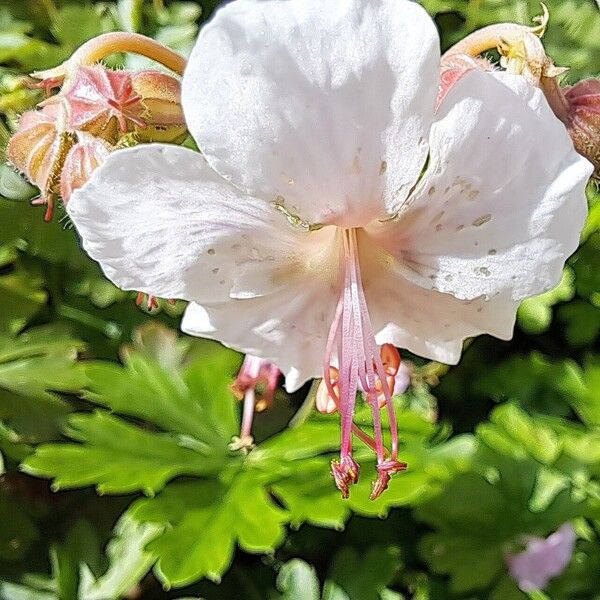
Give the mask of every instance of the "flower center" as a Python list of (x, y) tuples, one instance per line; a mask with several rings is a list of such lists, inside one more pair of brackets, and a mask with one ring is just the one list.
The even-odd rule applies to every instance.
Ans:
[[(321, 396), (327, 394), (330, 402), (334, 402), (340, 412), (341, 424), (341, 440), (340, 461), (332, 461), (332, 472), (337, 486), (344, 498), (348, 498), (350, 485), (358, 481), (359, 467), (352, 455), (352, 431), (376, 452), (378, 477), (373, 484), (372, 499), (377, 498), (387, 487), (391, 474), (407, 469), (406, 464), (398, 461), (398, 442), (397, 423), (392, 401), (393, 379), (400, 365), (400, 356), (394, 347), (388, 344), (381, 349), (377, 346), (369, 314), (361, 276), (356, 228), (343, 229), (343, 248), (340, 295), (333, 322), (329, 332), (324, 363), (324, 387), (321, 391)], [(374, 433), (374, 440), (353, 423), (356, 398), (359, 387), (363, 391), (372, 412)], [(391, 434), (391, 453), (386, 450), (383, 439), (380, 406), (386, 406)], [(332, 367), (333, 354), (337, 354), (338, 369)]]

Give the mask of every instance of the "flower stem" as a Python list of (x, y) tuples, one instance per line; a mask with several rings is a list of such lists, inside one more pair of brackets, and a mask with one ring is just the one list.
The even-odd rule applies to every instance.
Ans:
[(547, 100), (555, 115), (566, 124), (569, 118), (569, 104), (562, 91), (555, 77), (542, 77), (540, 84), (541, 89), (542, 89)]
[(68, 79), (70, 75), (77, 67), (94, 64), (115, 53), (127, 52), (141, 55), (156, 61), (179, 75), (183, 75), (187, 60), (182, 56), (151, 38), (139, 34), (126, 32), (111, 32), (96, 37), (83, 44), (75, 52), (66, 62), (52, 69), (32, 73), (32, 77), (39, 79)]

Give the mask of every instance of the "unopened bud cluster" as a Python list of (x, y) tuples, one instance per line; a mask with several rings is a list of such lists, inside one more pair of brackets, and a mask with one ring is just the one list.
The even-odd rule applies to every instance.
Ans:
[(18, 129), (8, 144), (7, 155), (9, 162), (40, 189), (40, 197), (34, 203), (47, 205), (46, 220), (51, 220), (55, 201), (59, 196), (67, 204), (74, 190), (82, 186), (112, 151), (132, 144), (148, 142), (179, 143), (186, 137), (186, 128), (180, 101), (181, 87), (179, 80), (165, 73), (152, 70), (137, 72), (111, 70), (98, 64), (90, 66), (78, 65), (63, 82), (50, 79), (41, 82), (39, 86), (47, 89), (63, 83), (59, 93), (43, 101), (37, 109), (22, 114)]

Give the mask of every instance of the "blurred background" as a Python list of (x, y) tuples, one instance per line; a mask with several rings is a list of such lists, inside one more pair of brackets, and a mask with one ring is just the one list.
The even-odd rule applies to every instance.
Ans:
[[(368, 501), (368, 476), (344, 503), (332, 484), (328, 469), (339, 440), (338, 418), (313, 414), (310, 385), (291, 396), (279, 389), (272, 407), (255, 417), (256, 449), (247, 457), (226, 449), (239, 427), (240, 404), (230, 388), (243, 357), (212, 343), (183, 337), (177, 328), (185, 304), (161, 302), (152, 312), (135, 305), (135, 294), (118, 291), (83, 252), (61, 207), (50, 224), (43, 221), (43, 208), (29, 205), (38, 192), (5, 162), (5, 147), (21, 115), (42, 100), (42, 92), (23, 86), (23, 74), (59, 64), (87, 39), (112, 30), (140, 31), (187, 55), (200, 28), (219, 1), (124, 0), (96, 2), (65, 0), (0, 0), (0, 597), (4, 600), (144, 600), (205, 598), (209, 600), (378, 600), (522, 599), (593, 600), (600, 597), (600, 194), (592, 184), (588, 190), (590, 213), (578, 252), (570, 259), (558, 288), (522, 304), (514, 339), (505, 343), (485, 336), (470, 342), (460, 366), (450, 369), (406, 355), (412, 386), (396, 399), (408, 472), (394, 478), (389, 490), (375, 502)], [(543, 42), (557, 65), (571, 67), (563, 82), (571, 84), (600, 72), (600, 10), (595, 0), (549, 0), (550, 22)], [(435, 19), (445, 48), (479, 27), (504, 20), (527, 24), (542, 11), (538, 2), (523, 0), (425, 0), (421, 2)], [(507, 564), (536, 538), (546, 538), (566, 524), (576, 534), (562, 572), (541, 589), (529, 591)], [(106, 63), (115, 68), (142, 69), (150, 64), (139, 57), (113, 56)], [(359, 410), (357, 419), (368, 427), (368, 416)], [(370, 458), (364, 458), (364, 473), (371, 472)]]

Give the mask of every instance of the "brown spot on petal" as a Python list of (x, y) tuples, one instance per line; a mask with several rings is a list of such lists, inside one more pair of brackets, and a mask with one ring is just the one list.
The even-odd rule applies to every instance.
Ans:
[(479, 217), (472, 222), (472, 225), (477, 227), (483, 225), (487, 223), (491, 220), (492, 216), (488, 213)]

